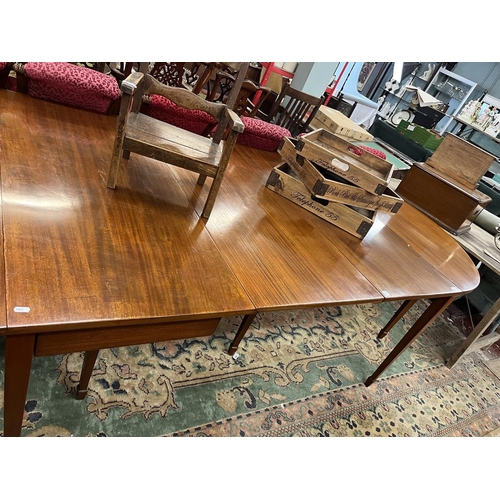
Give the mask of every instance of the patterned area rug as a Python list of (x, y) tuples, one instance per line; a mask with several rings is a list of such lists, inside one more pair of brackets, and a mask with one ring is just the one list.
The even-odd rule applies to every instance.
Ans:
[[(384, 303), (270, 313), (258, 316), (239, 348), (237, 360), (225, 354), (239, 324), (240, 318), (224, 318), (214, 336), (100, 351), (86, 400), (77, 401), (74, 396), (83, 357), (81, 353), (34, 359), (23, 428), (23, 436), (484, 436), (500, 427), (500, 380), (487, 369), (479, 355), (471, 355), (450, 370), (443, 365), (463, 336), (444, 314), (371, 386), (366, 388), (363, 383), (421, 312), (417, 306), (382, 340), (376, 340), (377, 333), (392, 315), (399, 304)], [(0, 368), (3, 372), (3, 352), (5, 343), (0, 341)], [(0, 388), (1, 416), (3, 426), (3, 393)]]

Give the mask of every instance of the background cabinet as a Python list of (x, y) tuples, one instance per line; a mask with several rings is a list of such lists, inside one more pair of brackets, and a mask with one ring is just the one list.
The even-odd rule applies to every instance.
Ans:
[(451, 124), (454, 116), (456, 116), (463, 106), (469, 99), (476, 86), (476, 83), (448, 70), (440, 68), (430, 83), (424, 90), (431, 95), (445, 104), (444, 110), (446, 114), (438, 123), (434, 128), (438, 133), (443, 134)]
[(393, 91), (393, 84), (390, 79), (375, 98), (379, 99), (383, 97), (383, 101), (379, 107), (378, 115), (393, 125), (398, 125), (402, 119), (410, 121), (413, 114), (412, 109), (416, 107), (414, 99), (415, 95), (415, 91), (406, 91), (405, 86), (410, 85), (426, 90), (438, 69), (438, 63), (426, 63), (419, 63), (416, 67), (410, 74), (403, 77), (397, 89)]
[(396, 127), (401, 120), (413, 121), (412, 120), (418, 105), (415, 91), (405, 91), (404, 88), (408, 85), (420, 88), (442, 102), (443, 106), (438, 109), (445, 114), (433, 128), (441, 134), (452, 128), (453, 117), (457, 115), (463, 106), (471, 97), (476, 86), (475, 82), (463, 77), (440, 66), (440, 63), (434, 63), (425, 62), (419, 64), (411, 74), (403, 78), (398, 88), (393, 89), (390, 79), (376, 97), (384, 99), (379, 108), (378, 115)]

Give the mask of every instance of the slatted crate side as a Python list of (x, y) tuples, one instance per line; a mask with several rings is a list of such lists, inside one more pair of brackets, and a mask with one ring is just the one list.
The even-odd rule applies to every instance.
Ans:
[(306, 210), (359, 239), (363, 239), (373, 225), (376, 214), (376, 212), (362, 209), (356, 209), (340, 203), (331, 202), (326, 200), (315, 199), (304, 185), (295, 175), (291, 167), (285, 162), (281, 162), (272, 170), (266, 183), (266, 187)]
[[(324, 143), (320, 141), (311, 141), (305, 136), (299, 138), (296, 146), (297, 152), (299, 155), (328, 170), (334, 173), (345, 180), (362, 188), (374, 194), (382, 194), (388, 185), (392, 173), (393, 165), (367, 152), (363, 156), (363, 160), (357, 155), (353, 153), (346, 154), (341, 150), (331, 147), (326, 147)], [(374, 159), (382, 161), (390, 166), (389, 170), (383, 174), (378, 170), (373, 168), (370, 164)], [(347, 142), (351, 149), (362, 150)], [(369, 157), (371, 157), (369, 162), (364, 161)]]
[(322, 105), (317, 112), (311, 123), (313, 127), (321, 129), (327, 129), (333, 133), (339, 134), (348, 137), (361, 141), (373, 141), (373, 136), (346, 116), (339, 111)]
[(360, 162), (352, 158), (346, 157), (339, 152), (331, 152), (320, 146), (314, 143), (309, 142), (305, 142), (299, 139), (296, 148), (299, 155), (332, 172), (344, 180), (360, 187), (374, 194), (379, 194), (383, 193), (388, 185), (389, 180), (384, 178), (377, 172), (370, 171)]
[(278, 151), (280, 155), (304, 184), (311, 194), (326, 200), (346, 204), (351, 206), (390, 213), (397, 213), (404, 201), (393, 191), (388, 186), (382, 195), (375, 195), (355, 185), (345, 181), (331, 172), (313, 164), (308, 160), (298, 155), (292, 140), (285, 138), (279, 146)]
[[(397, 213), (403, 205), (404, 201), (397, 193), (388, 186), (382, 194), (378, 195), (373, 194), (355, 185), (348, 184), (331, 172), (321, 169), (321, 167), (317, 167), (318, 172), (322, 175), (324, 180), (320, 183), (316, 183), (314, 194), (319, 197), (329, 200), (347, 204), (352, 206), (374, 210), (386, 213)], [(298, 156), (298, 161), (308, 162), (313, 169), (315, 167), (308, 161)]]
[(348, 141), (324, 129), (320, 129), (306, 134), (299, 138), (299, 143), (305, 141), (316, 144), (331, 153), (340, 154), (346, 158), (351, 158), (355, 164), (370, 171), (374, 175), (383, 179), (387, 179), (391, 177), (394, 166), (389, 162), (367, 151), (362, 149)]
[(315, 194), (317, 189), (316, 184), (322, 184), (322, 177), (317, 170), (313, 168), (311, 169), (308, 164), (299, 163), (295, 146), (297, 142), (295, 139), (284, 138), (278, 147), (277, 151), (283, 159), (294, 172), (297, 177), (298, 177), (308, 190), (310, 194)]

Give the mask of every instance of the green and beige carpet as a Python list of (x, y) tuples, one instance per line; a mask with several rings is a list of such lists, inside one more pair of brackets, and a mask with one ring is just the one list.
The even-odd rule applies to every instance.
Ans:
[[(226, 353), (239, 323), (239, 318), (223, 319), (215, 336), (101, 351), (91, 380), (88, 398), (78, 402), (74, 396), (82, 360), (82, 353), (34, 359), (24, 418), (23, 436), (371, 436), (486, 436), (500, 426), (500, 380), (489, 371), (478, 354), (470, 355), (450, 370), (443, 365), (464, 335), (443, 315), (369, 388), (363, 384), (419, 314), (417, 307), (382, 340), (376, 340), (377, 333), (394, 312), (398, 304), (384, 303), (270, 313), (258, 316), (240, 346), (237, 360)], [(0, 339), (0, 368), (3, 382), (4, 341)], [(3, 393), (0, 385), (0, 424), (3, 428)]]

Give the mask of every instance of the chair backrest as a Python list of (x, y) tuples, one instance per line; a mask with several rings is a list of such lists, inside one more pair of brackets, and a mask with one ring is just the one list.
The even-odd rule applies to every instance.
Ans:
[[(254, 117), (262, 104), (272, 90), (266, 87), (262, 87), (253, 81), (245, 78), (242, 83), (232, 109), (240, 116)], [(218, 71), (215, 79), (211, 86), (210, 91), (206, 99), (212, 102), (220, 102), (227, 103), (230, 95), (232, 94), (236, 79), (236, 75), (223, 71)]]
[(236, 79), (233, 73), (226, 71), (217, 71), (215, 77), (213, 81), (208, 82), (208, 89), (206, 99), (211, 102), (227, 102), (228, 97), (232, 90)]
[(325, 96), (316, 97), (291, 87), (289, 82), (285, 82), (281, 92), (270, 111), (268, 120), (289, 130), (293, 137), (306, 131), (310, 123), (324, 101)]
[(270, 94), (271, 89), (261, 86), (250, 80), (245, 80), (243, 83), (235, 104), (233, 110), (240, 116), (255, 117), (261, 106)]
[(114, 76), (119, 83), (125, 79), (134, 71), (139, 71), (143, 73), (147, 73), (148, 71), (149, 63), (145, 62), (108, 62), (106, 63), (97, 63), (105, 65), (104, 66), (102, 73), (107, 65), (112, 76)]
[[(140, 112), (145, 96), (156, 95), (162, 96), (182, 108), (192, 110), (203, 111), (212, 117), (220, 126), (223, 130), (227, 126), (225, 113), (227, 106), (221, 103), (212, 103), (184, 88), (168, 86), (158, 81), (151, 74), (143, 74), (138, 72), (135, 73), (138, 83), (134, 96), (131, 108), (131, 112)], [(219, 143), (222, 137), (214, 136), (213, 141)], [(126, 80), (122, 84), (122, 90), (124, 85), (130, 85)]]
[(151, 75), (160, 83), (173, 87), (181, 87), (185, 88), (193, 84), (192, 77), (193, 73), (196, 73), (197, 68), (187, 69), (187, 62), (155, 62), (150, 72)]

